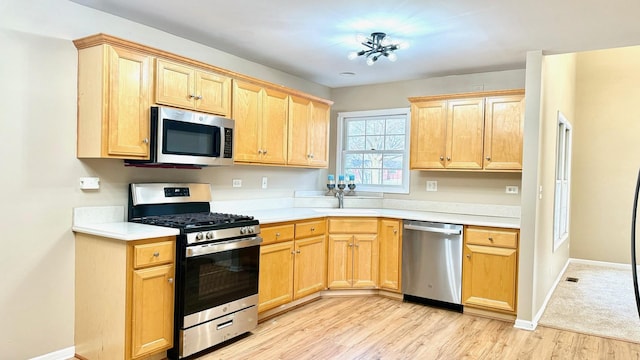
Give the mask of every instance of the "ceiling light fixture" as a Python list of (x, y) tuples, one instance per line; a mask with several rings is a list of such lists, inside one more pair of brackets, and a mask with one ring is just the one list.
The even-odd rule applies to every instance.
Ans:
[(357, 58), (360, 56), (365, 56), (367, 65), (371, 66), (382, 56), (386, 57), (392, 62), (397, 60), (397, 56), (394, 52), (395, 50), (408, 47), (406, 43), (393, 43), (385, 33), (381, 32), (373, 32), (370, 37), (359, 36), (358, 41), (367, 48), (365, 49), (349, 53), (348, 58), (352, 60)]

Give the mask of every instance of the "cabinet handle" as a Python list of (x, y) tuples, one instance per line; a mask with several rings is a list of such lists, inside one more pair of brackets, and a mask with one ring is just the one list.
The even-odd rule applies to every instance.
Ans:
[(451, 161), (451, 157), (447, 156), (447, 161)]
[(355, 244), (355, 247), (359, 247), (359, 244)]
[(169, 278), (168, 281), (170, 284), (173, 284), (174, 280), (173, 278)]
[(471, 259), (471, 254), (467, 254), (466, 257), (469, 259)]
[(276, 232), (275, 236), (278, 237), (280, 236), (280, 233), (278, 232)]
[(314, 226), (313, 228), (312, 226), (310, 229), (311, 232), (314, 232), (315, 230)]
[(159, 252), (154, 252), (153, 255), (155, 257), (159, 257), (160, 253), (159, 255)]
[(354, 244), (350, 243), (349, 242), (348, 247), (352, 247), (353, 245)]
[(265, 150), (267, 149), (263, 150), (263, 154), (266, 155), (267, 154), (267, 150)]
[(487, 161), (490, 161), (491, 159), (490, 155), (489, 157), (488, 155), (486, 158)]
[(194, 98), (197, 97), (193, 94), (189, 94), (188, 97), (190, 98)]
[(491, 237), (488, 237), (488, 239), (491, 243), (492, 242), (495, 240)]
[(295, 254), (300, 254), (301, 251), (299, 250), (294, 251), (297, 253)]
[(196, 101), (197, 100), (200, 100), (204, 97), (200, 96), (195, 96)]
[(444, 156), (440, 156), (440, 161), (443, 161), (444, 160)]
[(396, 230), (395, 228), (393, 231), (394, 234), (397, 234), (398, 232), (397, 228)]
[(258, 149), (258, 154), (262, 154), (264, 152), (260, 149)]
[(291, 251), (291, 254), (294, 255), (295, 253), (295, 251)]
[(149, 139), (147, 138), (145, 138), (141, 141), (145, 144), (148, 144), (149, 143)]

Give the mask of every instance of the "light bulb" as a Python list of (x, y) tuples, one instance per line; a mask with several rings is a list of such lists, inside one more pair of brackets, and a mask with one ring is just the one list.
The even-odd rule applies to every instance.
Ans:
[(401, 42), (396, 45), (398, 49), (406, 49), (410, 47), (410, 44), (408, 42), (404, 41)]
[(374, 64), (377, 59), (376, 57), (368, 57), (366, 61), (366, 63), (367, 65), (372, 66)]
[(357, 58), (358, 57), (358, 53), (359, 52), (353, 51), (348, 54), (348, 58), (349, 60), (353, 60)]
[(391, 62), (395, 62), (397, 59), (397, 55), (394, 53), (392, 52), (388, 54), (387, 57)]

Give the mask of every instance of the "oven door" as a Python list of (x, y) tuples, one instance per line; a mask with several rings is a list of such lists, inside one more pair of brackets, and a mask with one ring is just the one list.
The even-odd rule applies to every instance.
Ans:
[(182, 311), (184, 318), (183, 329), (193, 326), (248, 307), (257, 305), (258, 291), (258, 281), (261, 237), (252, 237), (186, 247), (186, 254), (183, 292)]

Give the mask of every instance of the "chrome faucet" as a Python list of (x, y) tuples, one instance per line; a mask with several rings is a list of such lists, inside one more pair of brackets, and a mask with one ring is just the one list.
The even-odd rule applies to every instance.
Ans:
[(335, 197), (339, 198), (338, 199), (338, 208), (344, 208), (344, 194), (343, 189), (338, 189), (335, 194)]

